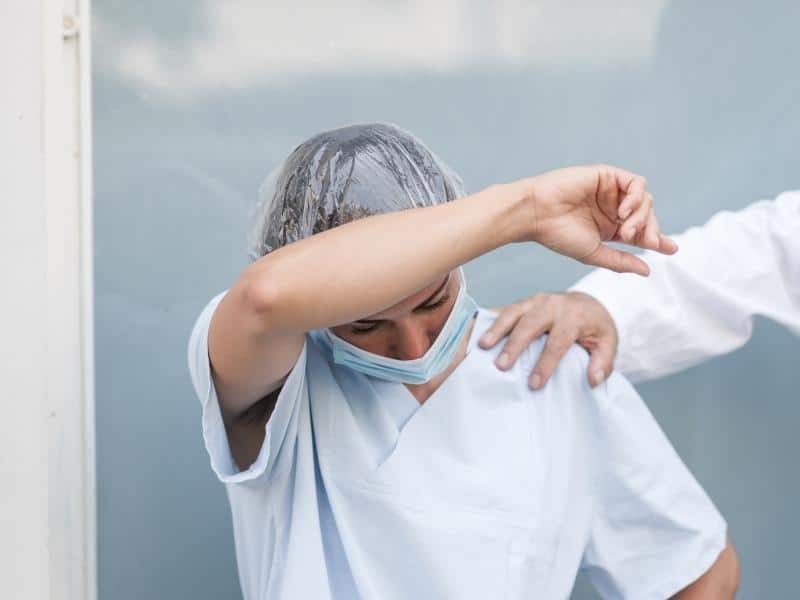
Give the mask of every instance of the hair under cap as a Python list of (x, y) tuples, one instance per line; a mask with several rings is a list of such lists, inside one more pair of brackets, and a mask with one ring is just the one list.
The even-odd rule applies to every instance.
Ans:
[(259, 190), (259, 197), (248, 242), (250, 259), (255, 260), (282, 246), (357, 219), (377, 214), (444, 203), (464, 195), (462, 180), (441, 161), (415, 136), (392, 125), (379, 123), (348, 126), (320, 133), (302, 143), (265, 179)]

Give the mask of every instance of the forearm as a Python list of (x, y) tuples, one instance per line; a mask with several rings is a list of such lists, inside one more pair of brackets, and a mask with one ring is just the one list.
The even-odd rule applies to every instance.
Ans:
[(253, 296), (264, 302), (266, 318), (283, 331), (303, 331), (345, 323), (378, 312), (421, 289), (454, 268), (495, 248), (523, 239), (529, 226), (531, 205), (515, 185), (491, 186), (477, 194), (432, 207), (412, 209), (364, 218), (329, 230), (288, 245), (269, 254), (249, 267), (244, 276)]

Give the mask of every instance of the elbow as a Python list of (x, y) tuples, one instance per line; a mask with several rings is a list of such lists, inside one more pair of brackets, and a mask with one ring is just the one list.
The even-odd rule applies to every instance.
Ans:
[(275, 282), (263, 272), (256, 273), (246, 272), (241, 278), (238, 286), (241, 305), (247, 313), (253, 316), (263, 330), (271, 330), (278, 321), (276, 316), (280, 311), (280, 307), (282, 303), (282, 294)]
[(243, 283), (242, 290), (242, 298), (248, 309), (258, 314), (265, 314), (274, 311), (279, 302), (280, 295), (276, 286), (271, 282), (265, 282), (259, 279), (249, 278)]

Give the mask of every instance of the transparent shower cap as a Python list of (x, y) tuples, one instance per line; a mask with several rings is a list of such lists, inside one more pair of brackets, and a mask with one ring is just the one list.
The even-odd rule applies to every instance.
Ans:
[(262, 183), (248, 241), (250, 261), (254, 261), (272, 251), (293, 242), (363, 217), (418, 207), (427, 207), (447, 202), (464, 195), (462, 180), (413, 135), (389, 124), (365, 124), (345, 127), (318, 134), (301, 144)]

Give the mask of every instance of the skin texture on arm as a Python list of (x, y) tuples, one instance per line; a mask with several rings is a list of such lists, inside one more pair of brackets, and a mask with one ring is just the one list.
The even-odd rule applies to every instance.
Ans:
[(278, 387), (298, 358), (306, 331), (351, 322), (385, 309), (415, 293), (459, 265), (503, 245), (534, 240), (585, 263), (647, 275), (647, 265), (636, 257), (604, 245), (605, 241), (626, 241), (663, 252), (674, 252), (674, 244), (659, 234), (644, 180), (625, 171), (605, 166), (566, 168), (510, 184), (494, 186), (476, 194), (440, 205), (367, 217), (284, 246), (250, 265), (223, 299), (214, 314), (209, 333), (209, 351), (217, 390), (226, 422), (236, 419)]
[[(365, 218), (304, 239), (274, 251), (248, 267), (220, 303), (212, 319), (209, 334), (209, 352), (221, 405), (229, 416), (238, 417), (269, 392), (278, 387), (297, 359), (307, 331), (352, 321), (386, 308), (401, 298), (413, 294), (452, 268), (500, 245), (518, 240), (525, 231), (518, 226), (531, 218), (523, 216), (528, 207), (506, 188), (498, 187), (439, 206), (408, 210)], [(419, 256), (430, 256), (436, 259), (420, 261)]]
[(710, 569), (701, 577), (673, 597), (674, 600), (730, 600), (734, 598), (739, 584), (739, 566), (738, 557), (729, 539), (726, 546)]

